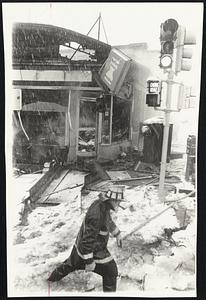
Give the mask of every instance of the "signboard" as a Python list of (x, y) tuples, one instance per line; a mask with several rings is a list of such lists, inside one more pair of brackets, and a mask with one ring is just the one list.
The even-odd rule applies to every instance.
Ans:
[(117, 94), (122, 86), (123, 83), (126, 75), (129, 69), (131, 60), (130, 58), (120, 51), (116, 49), (112, 49), (105, 63), (102, 67), (99, 72), (101, 79), (108, 87), (114, 94)]
[(49, 81), (54, 82), (59, 81), (68, 82), (72, 81), (77, 82), (91, 82), (92, 80), (92, 75), (91, 71), (71, 70), (72, 71), (52, 70), (25, 70), (15, 69), (17, 70), (13, 70), (13, 80), (24, 81)]
[(148, 93), (159, 93), (161, 89), (161, 84), (159, 80), (149, 80), (148, 79), (147, 84)]

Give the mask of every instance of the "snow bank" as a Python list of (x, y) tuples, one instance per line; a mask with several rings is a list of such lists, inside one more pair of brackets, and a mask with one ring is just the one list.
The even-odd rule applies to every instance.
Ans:
[[(173, 240), (168, 240), (163, 233), (165, 228), (176, 229), (179, 225), (174, 209), (170, 208), (163, 214), (149, 223), (140, 230), (128, 236), (123, 242), (123, 248), (118, 248), (115, 239), (110, 239), (108, 246), (111, 253), (116, 260), (119, 271), (123, 279), (127, 278), (130, 282), (134, 282), (134, 289), (138, 289), (141, 282), (141, 289), (151, 291), (156, 291), (160, 286), (160, 281), (162, 290), (174, 289), (181, 290), (192, 288), (194, 289), (194, 259), (195, 243), (194, 239), (195, 233), (195, 222), (188, 226), (186, 230), (177, 232), (173, 234)], [(48, 284), (46, 280), (50, 273), (57, 265), (65, 260), (69, 255), (87, 208), (98, 197), (98, 192), (92, 192), (82, 197), (81, 204), (76, 199), (75, 191), (70, 190), (69, 201), (56, 206), (42, 207), (38, 207), (28, 216), (28, 225), (16, 228), (14, 231), (14, 243), (12, 251), (16, 254), (13, 258), (15, 266), (13, 270), (13, 287), (18, 294), (22, 295), (28, 290), (33, 292), (37, 291), (43, 295), (48, 295)], [(145, 189), (142, 187), (133, 189), (126, 189), (125, 193), (126, 205), (126, 209), (120, 209), (117, 215), (113, 213), (112, 217), (123, 233), (128, 233), (135, 227), (143, 223), (166, 208), (168, 205), (157, 202), (157, 194), (155, 189), (151, 188), (147, 194), (145, 194)], [(95, 283), (95, 290), (101, 291), (101, 277), (95, 274), (86, 273), (81, 271), (77, 271), (67, 276), (59, 282), (52, 284), (52, 292), (56, 293), (73, 292), (80, 291), (84, 292), (91, 283)], [(177, 275), (179, 279), (175, 284), (175, 276)], [(120, 279), (120, 290), (122, 289)], [(185, 284), (178, 284), (183, 281)]]

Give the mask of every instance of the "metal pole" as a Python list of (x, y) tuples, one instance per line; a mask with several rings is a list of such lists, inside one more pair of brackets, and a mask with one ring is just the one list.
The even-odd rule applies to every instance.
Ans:
[(159, 187), (159, 196), (160, 202), (164, 202), (165, 198), (165, 193), (164, 186), (166, 169), (167, 157), (168, 145), (169, 129), (170, 123), (169, 125), (170, 117), (170, 113), (172, 94), (172, 88), (174, 75), (174, 71), (172, 70), (170, 70), (168, 74), (167, 94), (166, 98), (166, 102), (165, 121), (163, 139), (162, 151), (161, 162), (160, 174)]
[[(91, 28), (86, 35), (88, 36), (89, 34), (92, 30), (96, 24), (99, 20), (100, 17), (99, 16)], [(81, 45), (78, 46), (78, 47), (74, 52), (70, 58), (70, 61), (72, 59), (79, 49), (80, 49)]]

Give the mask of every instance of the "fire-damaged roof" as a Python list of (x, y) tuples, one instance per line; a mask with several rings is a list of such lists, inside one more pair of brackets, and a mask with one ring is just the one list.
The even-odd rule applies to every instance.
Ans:
[[(66, 62), (72, 64), (86, 60), (78, 54), (86, 54), (88, 57), (87, 63), (93, 64), (102, 64), (106, 59), (111, 49), (111, 46), (103, 42), (77, 32), (67, 29), (51, 25), (31, 23), (15, 23), (13, 27), (13, 43), (12, 47), (13, 51), (13, 65), (20, 62), (29, 64), (29, 62), (45, 62), (51, 61), (58, 65)], [(68, 50), (69, 55), (65, 57), (60, 54), (60, 46), (66, 47), (64, 48)], [(73, 45), (74, 43), (78, 45), (75, 48)]]

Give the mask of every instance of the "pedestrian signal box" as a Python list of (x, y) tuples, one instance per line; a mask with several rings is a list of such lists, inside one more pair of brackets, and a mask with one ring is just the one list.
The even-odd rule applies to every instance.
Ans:
[(146, 103), (147, 105), (153, 107), (159, 107), (161, 103), (161, 81), (157, 80), (148, 80), (147, 82), (147, 86)]

